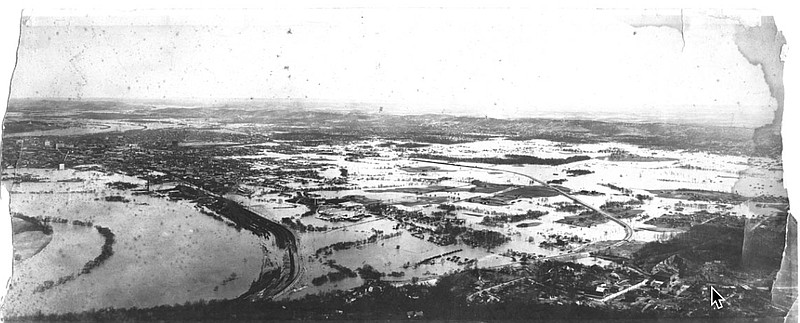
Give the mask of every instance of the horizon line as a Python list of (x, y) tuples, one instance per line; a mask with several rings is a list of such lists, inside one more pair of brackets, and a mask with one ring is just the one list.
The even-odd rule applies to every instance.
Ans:
[[(363, 104), (377, 108), (383, 108), (382, 103), (346, 101), (326, 101), (322, 99), (302, 98), (238, 98), (234, 97), (209, 99), (175, 97), (171, 98), (124, 98), (102, 97), (10, 97), (8, 102), (17, 101), (61, 101), (65, 102), (98, 101), (114, 102), (135, 101), (141, 102), (158, 101), (166, 102), (183, 100), (204, 102), (215, 101), (219, 103), (239, 101), (246, 101), (262, 102), (266, 101), (323, 103), (340, 104), (346, 106), (306, 106), (301, 108), (309, 110), (324, 110), (340, 112), (358, 112), (372, 114), (383, 114), (401, 116), (439, 116), (462, 117), (481, 119), (510, 120), (521, 120), (530, 119), (576, 121), (588, 121), (618, 123), (647, 124), (688, 125), (693, 126), (756, 129), (773, 123), (766, 123), (762, 125), (726, 124), (715, 122), (711, 119), (704, 123), (693, 122), (672, 118), (625, 118), (621, 116), (627, 115), (632, 111), (622, 111), (611, 113), (607, 111), (559, 111), (555, 109), (533, 109), (528, 111), (534, 113), (538, 111), (541, 115), (521, 116), (490, 116), (466, 112), (460, 114), (456, 111), (449, 111), (441, 110), (441, 112), (425, 111), (402, 111), (382, 110), (378, 112), (366, 110)], [(199, 108), (212, 108), (215, 106), (200, 106)], [(392, 103), (386, 103), (387, 106), (396, 106)], [(596, 118), (602, 114), (605, 118)], [(347, 106), (345, 105), (363, 105), (361, 106)], [(286, 109), (288, 107), (274, 107)]]

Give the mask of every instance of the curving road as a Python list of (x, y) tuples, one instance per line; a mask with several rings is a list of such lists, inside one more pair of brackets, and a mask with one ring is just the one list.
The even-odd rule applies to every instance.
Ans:
[(286, 294), (298, 282), (302, 275), (303, 270), (297, 244), (297, 238), (292, 230), (275, 221), (273, 221), (248, 207), (237, 203), (245, 210), (259, 217), (269, 224), (269, 230), (274, 236), (278, 245), (283, 245), (286, 252), (284, 259), (284, 267), (279, 270), (276, 278), (269, 272), (265, 273), (255, 282), (250, 290), (239, 296), (240, 299), (258, 300), (259, 299), (269, 299), (274, 300)]
[[(419, 162), (447, 165), (461, 167), (504, 172), (524, 177), (553, 190), (577, 203), (582, 205), (606, 217), (623, 227), (625, 231), (625, 237), (610, 247), (617, 247), (631, 240), (634, 232), (633, 228), (627, 223), (615, 217), (611, 214), (599, 208), (587, 203), (582, 200), (563, 191), (543, 181), (523, 173), (502, 169), (486, 167), (474, 166), (438, 161), (433, 161), (429, 160), (412, 158), (411, 160)], [(560, 256), (562, 257), (577, 252), (574, 251)]]
[(200, 186), (189, 183), (174, 175), (166, 173), (178, 183), (198, 190), (222, 203), (227, 203), (233, 214), (220, 214), (225, 217), (262, 238), (274, 237), (278, 249), (285, 250), (284, 267), (261, 273), (257, 280), (252, 283), (250, 288), (236, 299), (241, 299), (253, 301), (261, 299), (276, 299), (286, 294), (300, 279), (303, 273), (302, 259), (299, 254), (296, 235), (293, 231), (280, 223), (255, 211), (248, 207), (226, 198), (219, 194), (210, 191)]

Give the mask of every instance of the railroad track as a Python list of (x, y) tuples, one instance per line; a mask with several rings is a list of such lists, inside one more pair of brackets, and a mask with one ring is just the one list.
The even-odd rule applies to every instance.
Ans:
[(600, 214), (623, 227), (625, 231), (625, 237), (610, 247), (617, 247), (632, 239), (634, 231), (632, 227), (628, 224), (609, 213), (561, 190), (543, 181), (526, 174), (519, 172), (495, 168), (475, 166), (465, 165), (453, 163), (420, 159), (415, 159), (410, 159), (419, 162), (454, 166), (459, 167), (496, 171), (508, 173), (527, 178), (535, 182), (555, 191), (561, 195)]

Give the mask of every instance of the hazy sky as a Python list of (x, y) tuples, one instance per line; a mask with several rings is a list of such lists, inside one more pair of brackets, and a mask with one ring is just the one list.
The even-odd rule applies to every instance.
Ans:
[(23, 25), (18, 64), (12, 84), (12, 97), (209, 98), (307, 98), (315, 100), (376, 103), (401, 112), (443, 111), (495, 116), (525, 116), (547, 111), (600, 114), (632, 112), (702, 118), (730, 116), (731, 122), (758, 125), (771, 122), (776, 105), (765, 82), (761, 68), (748, 63), (734, 44), (734, 23), (755, 24), (761, 20), (751, 12), (732, 13), (685, 11), (682, 20), (683, 34), (673, 23), (681, 22), (680, 11), (648, 11), (645, 18), (665, 17), (674, 27), (641, 25), (642, 12), (611, 10), (474, 9), (331, 9), (242, 11), (238, 10), (152, 12), (148, 11), (76, 13), (66, 12), (30, 12)]

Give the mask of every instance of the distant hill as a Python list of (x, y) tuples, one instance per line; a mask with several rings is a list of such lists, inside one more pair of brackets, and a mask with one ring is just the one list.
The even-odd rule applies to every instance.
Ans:
[(622, 142), (651, 148), (702, 151), (727, 154), (777, 157), (780, 153), (780, 141), (758, 140), (758, 150), (754, 142), (754, 128), (684, 124), (621, 122), (574, 119), (528, 118), (505, 119), (437, 114), (400, 115), (377, 111), (364, 112), (364, 105), (357, 105), (351, 111), (342, 105), (327, 105), (323, 103), (305, 103), (293, 101), (247, 101), (210, 105), (162, 106), (136, 102), (117, 102), (101, 100), (79, 101), (47, 100), (12, 100), (7, 117), (7, 125), (36, 118), (68, 118), (94, 120), (118, 119), (132, 121), (144, 119), (202, 119), (222, 123), (239, 123), (268, 124), (275, 130), (290, 129), (295, 135), (309, 132), (304, 138), (314, 132), (321, 136), (335, 135), (352, 137), (379, 136), (389, 139), (408, 140), (432, 143), (447, 143), (466, 142), (504, 136), (513, 140), (543, 139), (571, 143)]

